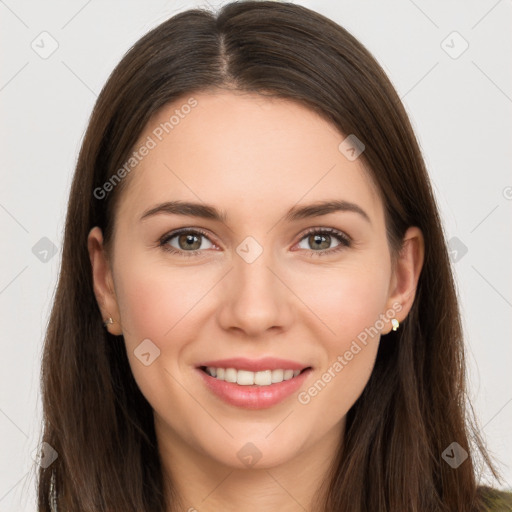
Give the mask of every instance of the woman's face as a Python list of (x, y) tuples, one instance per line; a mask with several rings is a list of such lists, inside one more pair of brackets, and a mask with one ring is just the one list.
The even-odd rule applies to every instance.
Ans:
[[(103, 241), (98, 227), (91, 231), (89, 243), (94, 270), (95, 290), (105, 316), (116, 319), (111, 332), (123, 335), (134, 378), (154, 411), (156, 432), (161, 446), (178, 445), (199, 457), (232, 466), (270, 467), (296, 459), (330, 441), (337, 442), (343, 431), (345, 415), (363, 391), (372, 371), (381, 334), (391, 331), (391, 318), (404, 319), (413, 300), (404, 298), (411, 287), (392, 271), (382, 204), (356, 153), (339, 147), (345, 136), (310, 110), (294, 102), (223, 92), (213, 94), (201, 93), (166, 106), (149, 123), (135, 147), (140, 163), (128, 174), (116, 215), (113, 251), (108, 264), (96, 247)], [(206, 374), (204, 367), (211, 365), (218, 377)], [(337, 202), (337, 208), (320, 204)], [(109, 282), (114, 294), (108, 295)]]

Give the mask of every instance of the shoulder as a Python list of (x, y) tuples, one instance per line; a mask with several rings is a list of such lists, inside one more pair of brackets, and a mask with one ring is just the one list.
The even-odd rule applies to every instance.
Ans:
[(485, 486), (480, 486), (478, 489), (478, 494), (486, 508), (484, 508), (484, 512), (512, 512), (512, 492), (504, 491)]

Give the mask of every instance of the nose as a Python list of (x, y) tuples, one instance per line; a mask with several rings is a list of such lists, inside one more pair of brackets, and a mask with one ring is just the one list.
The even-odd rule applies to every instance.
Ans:
[(226, 277), (220, 291), (220, 306), (217, 311), (218, 320), (222, 328), (226, 330), (242, 332), (248, 337), (254, 338), (263, 337), (267, 332), (272, 331), (286, 330), (292, 323), (292, 308), (291, 299), (294, 295), (287, 286), (285, 277), (271, 257), (270, 251), (264, 251), (258, 258), (250, 263), (234, 253), (233, 260), (233, 268)]

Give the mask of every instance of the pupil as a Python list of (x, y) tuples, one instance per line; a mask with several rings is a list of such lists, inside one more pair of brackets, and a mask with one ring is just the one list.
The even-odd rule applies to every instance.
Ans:
[(326, 240), (330, 237), (323, 235), (316, 234), (312, 236), (315, 244), (322, 244), (322, 239), (327, 242), (327, 245), (325, 245), (325, 242), (323, 247), (319, 247), (322, 249), (326, 249), (329, 248), (330, 243)]
[[(197, 246), (197, 242), (198, 238), (197, 236), (192, 234), (187, 234), (189, 235), (182, 235), (180, 238), (180, 243), (184, 238), (185, 240), (185, 244), (188, 245), (193, 245), (194, 243), (194, 239), (196, 239), (196, 246)], [(193, 247), (192, 248), (192, 249), (196, 249), (199, 247)], [(200, 247), (200, 242), (199, 245)]]

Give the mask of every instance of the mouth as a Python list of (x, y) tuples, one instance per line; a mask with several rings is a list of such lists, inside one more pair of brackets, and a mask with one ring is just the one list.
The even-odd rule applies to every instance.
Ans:
[(226, 368), (222, 367), (206, 366), (201, 366), (198, 368), (209, 376), (221, 381), (231, 383), (235, 383), (240, 386), (269, 386), (296, 378), (306, 371), (311, 369), (311, 367), (307, 367), (300, 370), (298, 369), (282, 368), (261, 370), (256, 372), (242, 369), (238, 369), (231, 367)]
[(312, 366), (306, 366), (297, 362), (271, 358), (265, 358), (258, 361), (240, 358), (205, 362), (196, 368), (197, 373), (208, 391), (216, 398), (229, 405), (244, 409), (264, 409), (272, 407), (291, 398), (304, 384), (306, 380), (313, 370)]

